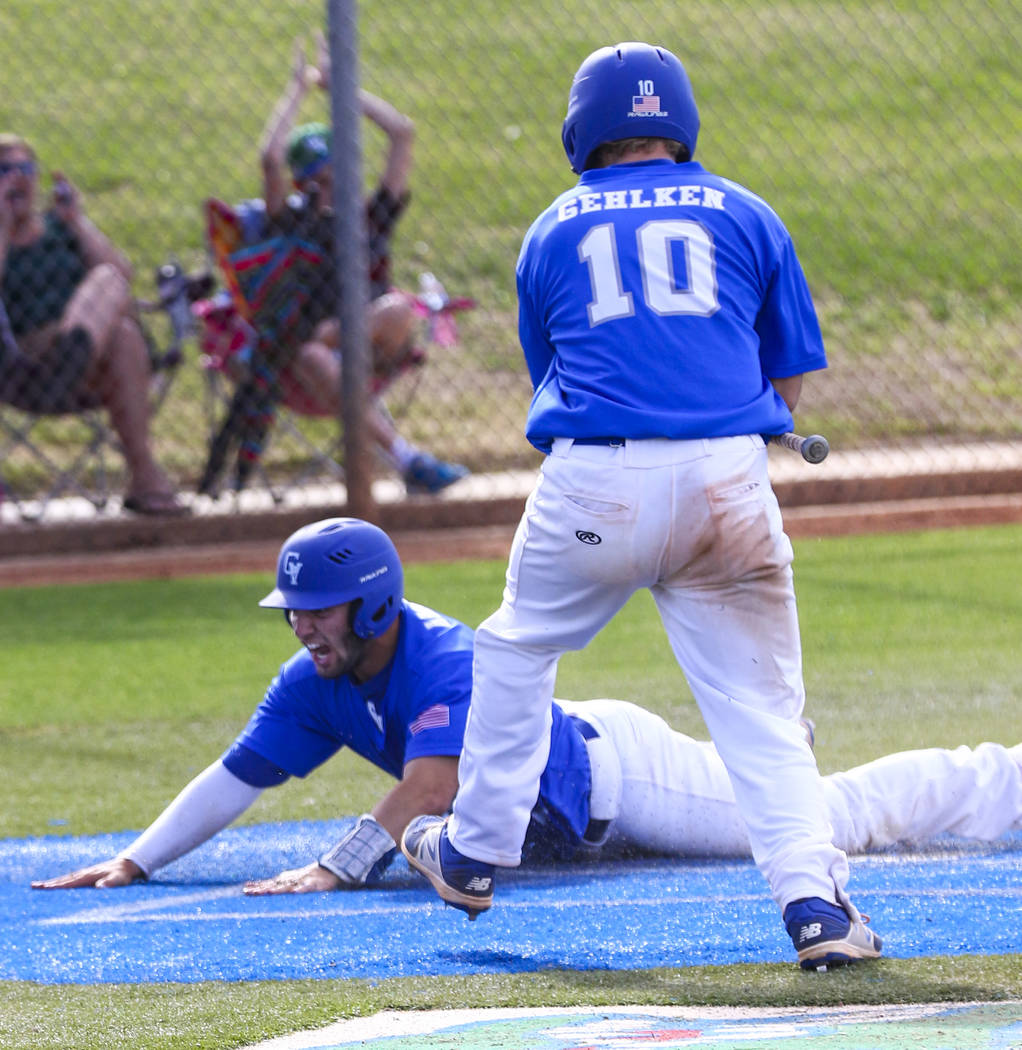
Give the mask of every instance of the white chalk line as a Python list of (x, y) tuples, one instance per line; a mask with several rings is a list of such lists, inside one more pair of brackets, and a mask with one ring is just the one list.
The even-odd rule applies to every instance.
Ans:
[[(228, 922), (278, 920), (296, 920), (367, 916), (422, 917), (424, 904), (419, 894), (406, 904), (380, 903), (361, 906), (348, 904), (321, 907), (267, 910), (254, 905), (243, 910), (205, 911), (200, 906), (241, 893), (236, 887), (219, 887), (167, 900), (150, 900), (84, 910), (31, 921), (34, 926), (90, 925), (140, 923)], [(501, 909), (559, 911), (617, 908), (655, 908), (764, 902), (763, 894), (715, 894), (711, 895), (677, 896), (673, 895), (614, 900), (598, 899), (587, 900), (519, 901), (510, 895), (500, 901)], [(910, 895), (914, 898), (943, 898), (967, 896), (971, 898), (1022, 898), (1022, 886), (994, 887), (897, 888), (871, 891), (868, 896), (882, 898)], [(443, 908), (442, 902), (430, 899), (425, 907)], [(275, 899), (295, 900), (298, 895), (279, 895)], [(181, 910), (183, 905), (196, 905), (193, 910)]]

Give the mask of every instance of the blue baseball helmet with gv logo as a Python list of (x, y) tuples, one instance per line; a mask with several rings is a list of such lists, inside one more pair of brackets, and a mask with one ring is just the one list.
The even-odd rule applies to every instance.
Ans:
[(398, 616), (403, 596), (403, 570), (396, 548), (385, 532), (371, 523), (356, 518), (329, 518), (307, 525), (293, 533), (284, 543), (278, 556), (276, 587), (259, 602), (260, 606), (288, 610), (308, 610), (323, 609), (349, 602), (356, 602), (351, 628), (356, 636), (367, 639), (383, 633)]
[(597, 49), (583, 61), (572, 82), (567, 113), (562, 127), (562, 141), (573, 171), (581, 174), (593, 151), (603, 143), (638, 137), (653, 137), (678, 141), (687, 146), (690, 157), (694, 155), (700, 122), (689, 78), (681, 61), (666, 48), (639, 42), (627, 42)]

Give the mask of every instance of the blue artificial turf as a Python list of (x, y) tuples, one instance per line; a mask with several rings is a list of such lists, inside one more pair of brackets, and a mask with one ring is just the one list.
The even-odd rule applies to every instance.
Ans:
[[(387, 874), (384, 887), (368, 891), (251, 898), (241, 895), (240, 883), (310, 862), (352, 824), (351, 820), (260, 825), (230, 829), (161, 872), (151, 882), (117, 890), (33, 891), (28, 883), (112, 856), (135, 837), (132, 832), (79, 838), (51, 837), (0, 841), (0, 978), (51, 983), (143, 982), (447, 975), (552, 969), (607, 970), (793, 960), (795, 955), (761, 877), (751, 862), (640, 859), (500, 873), (494, 907), (471, 924), (461, 912), (445, 908), (426, 883), (399, 858)], [(900, 851), (852, 859), (851, 896), (861, 910), (870, 914), (890, 956), (1022, 953), (1022, 890), (1017, 883), (1022, 834), (983, 847), (947, 840), (923, 852)]]

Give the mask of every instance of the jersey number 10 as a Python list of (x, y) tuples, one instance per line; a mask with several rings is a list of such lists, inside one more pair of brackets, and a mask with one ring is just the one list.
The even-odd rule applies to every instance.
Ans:
[[(638, 266), (642, 277), (642, 297), (647, 307), (658, 315), (680, 315), (711, 316), (719, 309), (713, 240), (708, 231), (699, 223), (687, 220), (656, 220), (644, 224), (636, 232)], [(579, 260), (588, 264), (592, 298), (587, 307), (590, 327), (610, 320), (632, 316), (635, 312), (633, 292), (624, 288), (620, 267), (615, 226), (609, 223), (590, 228), (578, 245)], [(680, 242), (684, 255), (686, 274), (678, 276), (674, 263), (674, 247)]]

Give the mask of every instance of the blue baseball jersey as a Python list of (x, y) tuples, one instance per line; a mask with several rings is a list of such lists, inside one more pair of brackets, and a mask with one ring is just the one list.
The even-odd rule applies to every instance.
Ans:
[(654, 160), (587, 171), (537, 218), (524, 239), (517, 267), (520, 339), (534, 389), (525, 431), (532, 445), (547, 452), (554, 438), (612, 437), (685, 439), (785, 432), (793, 427), (790, 411), (768, 381), (827, 367), (825, 352), (812, 299), (791, 238), (778, 216), (764, 201), (740, 185), (706, 171), (699, 163)]
[[(308, 652), (303, 648), (285, 663), (223, 761), (232, 772), (246, 780), (244, 763), (237, 758), (239, 745), (289, 775), (303, 777), (346, 746), (399, 780), (408, 761), (425, 756), (459, 756), (471, 697), (473, 631), (463, 623), (421, 605), (403, 601), (396, 653), (389, 666), (364, 684), (345, 677), (330, 679), (319, 676)], [(542, 777), (537, 807), (549, 835), (550, 825), (570, 839), (580, 839), (588, 823), (591, 776), (585, 742), (567, 715), (555, 704), (549, 761)]]

